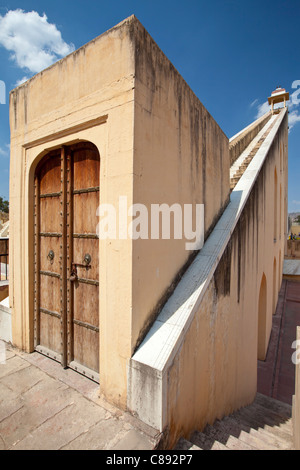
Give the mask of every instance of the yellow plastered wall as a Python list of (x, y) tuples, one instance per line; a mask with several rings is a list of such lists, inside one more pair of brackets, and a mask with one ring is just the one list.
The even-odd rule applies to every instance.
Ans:
[[(133, 200), (146, 206), (150, 212), (152, 204), (180, 204), (183, 209), (185, 204), (192, 204), (194, 211), (196, 204), (204, 204), (204, 225), (205, 237), (209, 234), (229, 200), (229, 143), (227, 137), (184, 80), (140, 24), (136, 22), (135, 29), (136, 71), (135, 88), (134, 162)], [(133, 338), (139, 343), (147, 327), (153, 320), (163, 302), (176, 283), (176, 275), (190, 259), (192, 252), (186, 249), (187, 238), (176, 240), (171, 230), (171, 240), (136, 240), (133, 244)]]

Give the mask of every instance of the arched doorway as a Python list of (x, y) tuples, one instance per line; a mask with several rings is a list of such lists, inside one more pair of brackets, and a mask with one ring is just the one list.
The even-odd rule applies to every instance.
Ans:
[(266, 330), (267, 308), (267, 282), (265, 274), (263, 274), (260, 287), (258, 307), (258, 360), (265, 360), (266, 352)]
[(34, 246), (34, 274), (34, 345), (36, 350), (60, 362), (64, 368), (70, 367), (98, 381), (99, 365), (99, 242), (96, 232), (97, 220), (96, 213), (99, 203), (100, 157), (97, 148), (92, 143), (82, 142), (75, 145), (63, 147), (49, 152), (38, 165), (35, 172)]

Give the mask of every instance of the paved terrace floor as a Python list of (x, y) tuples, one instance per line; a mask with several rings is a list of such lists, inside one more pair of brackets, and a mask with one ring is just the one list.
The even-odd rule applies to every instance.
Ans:
[(292, 347), (292, 343), (296, 340), (296, 327), (300, 325), (300, 283), (287, 280), (283, 280), (279, 296), (279, 299), (275, 315), (273, 317), (273, 324), (267, 356), (265, 361), (258, 361), (258, 392), (289, 404), (292, 405), (292, 397), (295, 392), (295, 366), (292, 361), (292, 356), (295, 351)]
[[(58, 363), (37, 353), (27, 354), (16, 349), (6, 343), (0, 342), (0, 346), (5, 345), (5, 355), (0, 347), (0, 450), (41, 450), (46, 449), (55, 450), (59, 449), (66, 450), (148, 450), (152, 449), (157, 441), (156, 431), (137, 420), (129, 414), (122, 412), (99, 397), (99, 385), (69, 369), (65, 370)], [(258, 361), (258, 392), (289, 404), (291, 404), (295, 388), (295, 367), (291, 359), (294, 351), (291, 346), (296, 337), (296, 326), (300, 324), (300, 283), (284, 280), (281, 289), (276, 313), (273, 317), (273, 326), (266, 361)]]
[(65, 370), (58, 363), (37, 353), (29, 354), (18, 351), (6, 343), (0, 341), (0, 450), (148, 450), (152, 449), (156, 441), (156, 431), (146, 426), (127, 413), (123, 413), (98, 397), (99, 385), (69, 369)]

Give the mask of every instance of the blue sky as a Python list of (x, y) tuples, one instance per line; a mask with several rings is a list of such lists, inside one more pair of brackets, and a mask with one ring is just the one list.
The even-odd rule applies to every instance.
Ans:
[(0, 0), (0, 79), (6, 85), (6, 104), (0, 94), (0, 196), (9, 198), (9, 124), (8, 93), (23, 79), (28, 78), (70, 52), (93, 39), (134, 13), (180, 73), (229, 138), (256, 119), (261, 112), (266, 111), (266, 99), (279, 84), (290, 92), (289, 171), (289, 211), (300, 211), (300, 63), (299, 58), (300, 36), (300, 0), (184, 0), (109, 0), (54, 0), (47, 2), (43, 0)]

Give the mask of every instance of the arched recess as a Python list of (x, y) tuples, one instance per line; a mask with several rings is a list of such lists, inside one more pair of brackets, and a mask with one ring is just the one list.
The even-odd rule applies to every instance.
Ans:
[(278, 292), (277, 275), (277, 265), (276, 258), (274, 258), (273, 267), (273, 303), (272, 310), (274, 315), (276, 312), (277, 300), (278, 296)]
[(267, 282), (265, 274), (263, 274), (260, 286), (258, 306), (258, 350), (257, 348), (258, 354), (258, 360), (265, 360), (267, 348), (266, 332), (267, 310)]
[(33, 275), (34, 283), (34, 349), (60, 362), (63, 367), (70, 367), (99, 382), (99, 241), (96, 233), (100, 186), (100, 156), (97, 147), (89, 142), (81, 141), (75, 144), (60, 146), (38, 157), (38, 162), (35, 166), (34, 175), (33, 247), (34, 271)]

